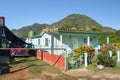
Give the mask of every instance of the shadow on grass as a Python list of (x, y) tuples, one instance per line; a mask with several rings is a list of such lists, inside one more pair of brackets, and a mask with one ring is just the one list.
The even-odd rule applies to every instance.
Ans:
[(26, 67), (22, 68), (9, 72), (9, 73), (13, 73), (18, 72), (24, 70), (33, 66), (46, 66), (48, 64), (39, 65), (33, 64), (31, 65), (30, 65)]
[(37, 61), (37, 59), (31, 60), (26, 58), (26, 59), (16, 61), (14, 60), (10, 61), (10, 65), (16, 65), (22, 63), (30, 62), (35, 61)]

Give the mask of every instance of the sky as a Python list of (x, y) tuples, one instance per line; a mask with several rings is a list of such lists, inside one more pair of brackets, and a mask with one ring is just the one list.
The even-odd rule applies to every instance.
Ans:
[(110, 27), (114, 29), (120, 30), (120, 0), (0, 0), (0, 16), (4, 16), (5, 18), (5, 24), (10, 30), (14, 29), (18, 29), (25, 26), (31, 25), (35, 23), (44, 24), (44, 23), (49, 24), (51, 24), (59, 21), (67, 16), (71, 14), (83, 14), (90, 17), (99, 23), (104, 26), (106, 26)]

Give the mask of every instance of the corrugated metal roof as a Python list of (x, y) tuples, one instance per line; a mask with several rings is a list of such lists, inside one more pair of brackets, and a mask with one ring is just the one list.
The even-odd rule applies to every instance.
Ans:
[(79, 34), (77, 35), (82, 34), (96, 35), (102, 35), (106, 36), (111, 35), (109, 33), (101, 32), (93, 32), (81, 31), (61, 31), (61, 30), (57, 32), (60, 34), (64, 34), (62, 35), (69, 34)]
[(40, 37), (45, 33), (52, 35), (96, 35), (109, 36), (110, 34), (109, 33), (99, 32), (92, 32), (78, 31), (66, 31), (62, 30), (59, 30), (55, 31), (43, 31), (38, 35), (32, 37), (32, 38), (36, 38)]

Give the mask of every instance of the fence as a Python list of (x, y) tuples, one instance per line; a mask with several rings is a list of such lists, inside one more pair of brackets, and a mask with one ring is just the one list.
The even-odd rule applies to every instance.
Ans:
[[(50, 53), (48, 52), (49, 50), (51, 50), (51, 48), (44, 48), (44, 49), (37, 50), (36, 55), (38, 59), (44, 60), (42, 60), (54, 66), (58, 67), (59, 68), (63, 70), (66, 70), (66, 53), (65, 53), (65, 49), (62, 48), (54, 48), (54, 49), (52, 49), (52, 50), (56, 50), (63, 53), (62, 54), (58, 54), (58, 53)], [(47, 51), (48, 50), (48, 51)], [(55, 52), (55, 51), (54, 52)]]
[[(69, 53), (65, 50), (67, 49), (61, 48), (56, 48), (52, 49), (53, 50), (55, 50), (52, 52), (56, 52), (54, 53), (49, 53), (52, 51), (49, 52), (47, 51), (51, 50), (51, 49), (52, 48), (44, 48), (42, 49), (37, 50), (36, 54), (38, 59), (40, 59), (50, 64), (59, 68), (63, 70), (68, 70), (73, 69), (84, 68), (88, 66), (90, 63), (91, 65), (91, 61), (93, 57), (94, 56), (98, 54), (100, 54), (100, 52), (96, 51), (95, 50), (95, 54), (91, 56), (86, 53), (85, 52), (83, 56), (75, 57), (73, 53), (71, 54), (67, 54)], [(120, 51), (118, 51), (116, 52), (117, 60), (116, 58), (117, 62), (120, 62)], [(109, 51), (109, 56), (112, 57), (112, 51)], [(58, 52), (62, 52), (62, 54), (58, 54), (60, 53)], [(56, 53), (57, 51), (58, 53)]]
[[(78, 69), (88, 67), (89, 64), (92, 64), (92, 60), (95, 55), (97, 57), (98, 54), (103, 54), (101, 52), (97, 51), (95, 51), (95, 54), (91, 56), (87, 53), (84, 53), (84, 55), (79, 57), (75, 57), (74, 54), (68, 54), (68, 56), (66, 60), (67, 60), (66, 63), (67, 61), (66, 65), (67, 69), (66, 67), (67, 70), (73, 69), (77, 69), (80, 68)], [(116, 62), (119, 63), (120, 63), (120, 51), (118, 51), (120, 50), (116, 51), (115, 56), (116, 54)], [(111, 51), (109, 51), (109, 57), (112, 58), (113, 54), (113, 52)], [(97, 58), (96, 57), (96, 59), (97, 59)]]
[(89, 61), (90, 57), (88, 60), (88, 56), (89, 57), (87, 53), (84, 53), (84, 55), (79, 57), (75, 57), (74, 54), (68, 54), (67, 61), (65, 62), (67, 62), (66, 66), (67, 68), (66, 67), (67, 70), (74, 69), (82, 68), (87, 67), (90, 62)]

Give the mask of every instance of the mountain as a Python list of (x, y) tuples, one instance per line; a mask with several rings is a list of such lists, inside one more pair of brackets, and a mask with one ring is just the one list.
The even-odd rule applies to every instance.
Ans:
[(117, 30), (110, 27), (104, 27), (102, 28), (108, 32), (113, 32), (113, 33), (117, 31)]
[(17, 36), (21, 38), (27, 38), (30, 31), (34, 31), (35, 36), (36, 35), (39, 34), (42, 29), (50, 25), (46, 24), (42, 24), (34, 23), (34, 24), (20, 28), (21, 29), (13, 29), (12, 32)]
[(42, 29), (47, 27), (50, 28), (54, 28), (69, 29), (74, 29), (84, 31), (95, 31), (99, 32), (97, 31), (102, 32), (114, 32), (114, 29), (111, 29), (107, 27), (105, 27), (100, 24), (93, 19), (85, 15), (79, 14), (72, 14), (68, 16), (61, 20), (50, 25), (46, 24), (41, 24), (35, 23), (35, 24), (23, 27), (20, 29), (16, 29), (12, 30), (13, 33), (19, 37), (24, 38), (28, 37), (29, 30), (30, 31), (34, 31), (36, 35), (39, 34)]
[(76, 28), (80, 30), (88, 31), (89, 29), (89, 31), (93, 29), (102, 30), (103, 26), (100, 24), (96, 22), (96, 21), (89, 17), (85, 15), (79, 14), (72, 14), (63, 19), (57, 22), (52, 24), (51, 26), (55, 27), (59, 27), (60, 29), (60, 27), (64, 28), (68, 27), (66, 28)]

